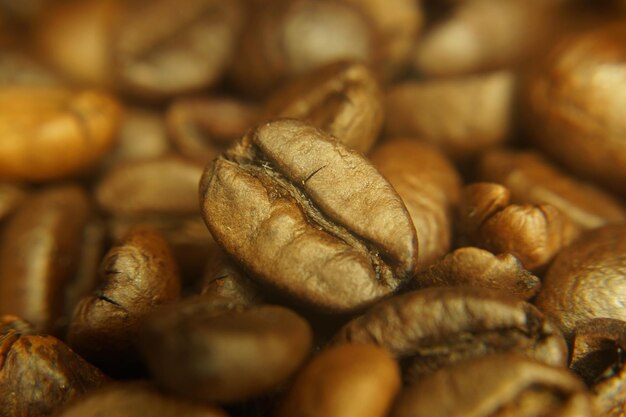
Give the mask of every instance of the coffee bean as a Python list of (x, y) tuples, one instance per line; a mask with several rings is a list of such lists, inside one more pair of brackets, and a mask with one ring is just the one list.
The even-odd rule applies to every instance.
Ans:
[(251, 1), (250, 18), (244, 29), (239, 46), (239, 52), (234, 58), (232, 76), (242, 92), (249, 95), (261, 96), (280, 83), (294, 76), (303, 74), (330, 63), (340, 60), (371, 61), (375, 52), (378, 41), (375, 37), (373, 25), (357, 6), (344, 1), (284, 0)]
[(509, 150), (496, 150), (485, 153), (481, 158), (478, 165), (478, 177), (484, 181), (500, 183), (509, 189), (512, 202), (519, 204), (549, 204), (557, 208), (580, 228), (589, 229), (601, 226), (613, 222), (623, 222), (626, 218), (626, 211), (621, 203), (609, 194), (590, 184), (581, 181), (560, 170), (538, 153), (530, 151), (522, 152), (517, 152)]
[(200, 186), (200, 192), (203, 216), (216, 241), (232, 256), (263, 282), (312, 306), (329, 311), (349, 311), (363, 307), (394, 291), (416, 269), (417, 247), (415, 231), (406, 208), (394, 190), (365, 159), (311, 126), (294, 120), (281, 120), (267, 123), (249, 134), (205, 171)]
[(593, 401), (580, 380), (566, 370), (553, 367), (514, 355), (493, 355), (461, 362), (430, 375), (405, 388), (398, 398), (391, 416), (396, 417), (444, 417), (474, 416), (478, 417), (499, 416), (512, 416), (512, 417), (549, 415), (591, 417), (596, 415)]
[(384, 112), (380, 88), (374, 74), (365, 65), (346, 62), (338, 62), (323, 66), (314, 71), (288, 83), (272, 95), (266, 105), (265, 118), (269, 119), (278, 117), (295, 118), (306, 121), (333, 136), (348, 147), (365, 154), (369, 151), (377, 138), (382, 126)]
[(82, 299), (74, 310), (68, 333), (68, 343), (91, 362), (112, 374), (121, 374), (138, 362), (134, 341), (138, 329), (145, 317), (159, 306), (176, 301), (180, 294), (180, 280), (176, 264), (165, 240), (156, 232), (150, 229), (138, 227), (131, 230), (120, 243), (109, 251), (102, 263), (102, 280), (100, 287), (94, 295)]
[(564, 366), (567, 359), (567, 350), (561, 333), (534, 306), (521, 300), (506, 296), (500, 292), (480, 288), (458, 287), (443, 287), (419, 290), (390, 298), (380, 303), (361, 316), (347, 323), (334, 337), (333, 343), (370, 343), (386, 348), (397, 358), (409, 363), (407, 371), (409, 380), (417, 378), (462, 359), (498, 352), (507, 352), (520, 354), (554, 366)]
[(18, 315), (33, 323), (37, 331), (50, 332), (58, 332), (62, 323), (64, 310), (74, 308), (68, 305), (65, 290), (76, 278), (81, 251), (83, 236), (91, 209), (85, 191), (75, 186), (58, 186), (43, 190), (28, 197), (7, 223), (0, 240), (0, 313)]
[(626, 188), (626, 146), (618, 133), (624, 129), (625, 119), (622, 114), (622, 89), (615, 87), (623, 85), (626, 75), (626, 64), (623, 59), (626, 31), (621, 23), (601, 26), (597, 29), (566, 38), (556, 45), (547, 58), (530, 77), (525, 90), (526, 108), (526, 125), (533, 143), (555, 160), (580, 176), (599, 183), (624, 196)]
[(161, 391), (152, 384), (144, 381), (139, 382), (115, 383), (90, 393), (71, 404), (58, 414), (59, 417), (98, 417), (103, 415), (119, 417), (138, 417), (142, 416), (165, 417), (228, 417), (225, 413), (216, 406), (184, 400)]
[(48, 416), (53, 414), (58, 407), (94, 388), (106, 383), (106, 377), (96, 368), (85, 361), (59, 340), (52, 336), (29, 334), (22, 334), (21, 329), (29, 329), (20, 319), (3, 317), (0, 329), (0, 416)]
[(545, 275), (542, 287), (535, 304), (560, 327), (566, 337), (571, 340), (579, 322), (597, 318), (609, 318), (626, 321), (626, 311), (623, 307), (626, 303), (626, 280), (623, 272), (626, 265), (626, 240), (626, 226), (618, 224), (606, 226), (587, 232), (579, 240), (560, 252)]
[(458, 208), (457, 221), (461, 242), (466, 242), (486, 249), (496, 254), (504, 254), (509, 253), (517, 257), (526, 269), (533, 271), (541, 271), (561, 249), (576, 239), (581, 231), (555, 207), (548, 204), (531, 205), (527, 204), (523, 205), (510, 204), (510, 191), (501, 185), (490, 183), (474, 183), (464, 187)]
[(328, 417), (381, 417), (386, 416), (401, 385), (400, 371), (396, 362), (384, 349), (369, 345), (346, 344), (329, 348), (317, 354), (298, 375), (275, 415), (279, 417), (287, 416)]
[(449, 76), (469, 74), (492, 69), (507, 68), (520, 63), (541, 51), (550, 41), (557, 26), (559, 14), (564, 12), (557, 7), (557, 3), (532, 0), (509, 0), (504, 2), (496, 0), (483, 0), (481, 1), (459, 1), (454, 13), (447, 13), (444, 19), (436, 24), (419, 42), (415, 52), (414, 63), (417, 72), (431, 76)]
[(417, 141), (404, 139), (390, 139), (374, 150), (370, 158), (374, 165), (396, 190), (405, 204), (416, 229), (419, 246), (418, 270), (423, 270), (450, 250), (452, 238), (452, 212), (459, 199), (461, 184), (460, 176), (449, 160), (440, 152), (428, 145)]
[(419, 81), (410, 80), (395, 85), (387, 91), (385, 102), (386, 119), (385, 130), (390, 136), (407, 136), (419, 138), (436, 146), (455, 160), (463, 161), (479, 154), (489, 148), (504, 142), (509, 134), (512, 103), (515, 81), (512, 73), (504, 71), (500, 72), (447, 79), (430, 79)]
[(33, 181), (45, 181), (73, 175), (93, 166), (114, 144), (119, 123), (120, 111), (118, 103), (108, 95), (91, 90), (75, 91), (50, 87), (7, 87), (0, 90), (0, 180)]
[(213, 84), (219, 79), (230, 60), (241, 23), (243, 12), (239, 1), (199, 0), (187, 1), (183, 4), (170, 0), (149, 1), (138, 0), (129, 2), (121, 1), (73, 1), (52, 9), (40, 28), (38, 36), (41, 48), (55, 65), (70, 76), (101, 85), (107, 85), (143, 98), (152, 99), (161, 99), (172, 95), (194, 91)]
[(308, 324), (298, 315), (283, 307), (269, 305), (247, 308), (235, 304), (226, 299), (209, 302), (201, 296), (158, 311), (146, 321), (141, 331), (139, 339), (142, 352), (148, 366), (159, 384), (176, 393), (194, 399), (229, 403), (252, 398), (265, 393), (279, 386), (295, 371), (306, 358), (311, 347), (311, 330)]
[(485, 250), (473, 247), (463, 247), (449, 253), (442, 259), (434, 264), (427, 270), (416, 275), (412, 283), (414, 288), (421, 288), (435, 286), (463, 286), (487, 288), (498, 290), (521, 299), (528, 299), (534, 296), (539, 291), (540, 285), (539, 278), (523, 268), (519, 260), (510, 254), (495, 255)]
[(114, 167), (104, 175), (96, 188), (96, 197), (99, 204), (106, 212), (119, 216), (125, 216), (159, 214), (191, 214), (196, 213), (198, 208), (197, 195), (198, 182), (202, 174), (202, 166), (174, 155), (160, 158), (123, 164)]

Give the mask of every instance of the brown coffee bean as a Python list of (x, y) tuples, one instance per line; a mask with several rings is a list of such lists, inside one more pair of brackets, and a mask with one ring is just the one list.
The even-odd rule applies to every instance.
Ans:
[(38, 34), (40, 46), (50, 61), (70, 76), (100, 85), (107, 85), (146, 98), (161, 98), (197, 90), (212, 85), (219, 79), (231, 58), (241, 23), (243, 11), (239, 1), (195, 0), (182, 3), (171, 0), (149, 1), (145, 0), (127, 1), (112, 0), (108, 1), (75, 1), (53, 8), (41, 26)]
[(538, 307), (560, 327), (566, 337), (571, 340), (578, 323), (596, 318), (609, 318), (626, 321), (626, 280), (624, 274), (626, 266), (626, 225), (608, 225), (588, 232), (574, 243), (560, 252), (545, 275), (536, 303)]
[(406, 136), (419, 138), (438, 147), (445, 153), (456, 160), (466, 160), (506, 140), (509, 133), (515, 80), (511, 72), (499, 72), (457, 78), (416, 81), (406, 81), (395, 85), (387, 91), (385, 109), (387, 116), (385, 123), (385, 130), (389, 136)]
[(24, 334), (9, 325), (0, 329), (0, 416), (50, 416), (62, 405), (86, 392), (103, 384), (107, 379), (99, 370), (85, 361), (59, 340), (52, 336), (45, 336)]
[(542, 49), (554, 31), (556, 19), (562, 11), (557, 7), (559, 2), (547, 2), (540, 0), (480, 0), (476, 1), (460, 1), (457, 9), (449, 17), (438, 24), (422, 38), (417, 47), (414, 59), (415, 68), (420, 72), (432, 76), (444, 76), (463, 75), (480, 71), (507, 68), (520, 63)]
[(570, 366), (573, 370), (583, 377), (592, 388), (596, 401), (604, 416), (611, 417), (622, 417), (626, 411), (626, 321), (600, 318), (591, 320), (580, 325), (576, 330)]
[(247, 308), (234, 304), (228, 300), (209, 302), (201, 296), (167, 308), (156, 313), (146, 321), (139, 336), (140, 346), (147, 364), (159, 384), (176, 393), (199, 400), (223, 402), (234, 402), (252, 398), (272, 390), (285, 381), (300, 365), (306, 358), (311, 347), (311, 330), (308, 324), (298, 315), (283, 307), (269, 305)]
[(613, 25), (603, 25), (599, 29), (566, 38), (555, 47), (547, 59), (530, 78), (526, 87), (526, 125), (534, 144), (576, 174), (599, 183), (622, 195), (626, 195), (626, 146), (620, 133), (626, 126), (622, 103), (623, 90), (617, 87), (623, 85), (626, 75), (626, 63), (623, 58), (626, 33), (625, 26), (621, 23)]
[(217, 407), (212, 405), (188, 401), (163, 392), (150, 383), (138, 381), (112, 384), (90, 393), (71, 404), (58, 414), (59, 417), (98, 417), (104, 415), (114, 417), (140, 417), (144, 416), (159, 417), (228, 417), (225, 413)]
[(478, 177), (484, 181), (500, 183), (510, 190), (512, 203), (521, 204), (549, 204), (557, 208), (568, 217), (579, 227), (586, 229), (598, 227), (611, 222), (623, 222), (626, 218), (626, 210), (615, 198), (590, 184), (578, 180), (561, 171), (536, 152), (518, 152), (502, 150), (487, 152), (480, 160), (478, 166)]
[(197, 97), (193, 98), (182, 98), (174, 101), (167, 111), (166, 116), (167, 127), (172, 141), (179, 152), (186, 157), (196, 160), (205, 164), (210, 162), (244, 134), (246, 130), (255, 124), (258, 118), (258, 110), (255, 105), (235, 98), (219, 97)]
[(198, 208), (197, 193), (198, 183), (202, 174), (202, 166), (194, 162), (175, 156), (167, 156), (162, 158), (131, 162), (115, 166), (104, 174), (96, 188), (96, 196), (98, 203), (107, 213), (117, 216), (129, 216), (163, 214), (192, 214), (197, 212)]
[(581, 381), (566, 370), (553, 367), (514, 355), (493, 355), (462, 362), (441, 370), (420, 380), (403, 390), (396, 403), (391, 416), (396, 417), (444, 417), (488, 417), (505, 416), (510, 417), (539, 416), (590, 417), (596, 416), (594, 404)]
[(285, 117), (303, 120), (327, 132), (348, 147), (364, 154), (368, 152), (376, 140), (382, 126), (384, 114), (381, 91), (374, 74), (363, 64), (344, 62), (328, 64), (288, 83), (272, 95), (266, 105), (265, 118)]
[(0, 183), (0, 223), (12, 213), (21, 203), (27, 195), (27, 192), (25, 188), (17, 184), (11, 183)]
[(421, 288), (435, 286), (467, 286), (494, 289), (521, 299), (528, 299), (534, 296), (539, 291), (540, 285), (539, 278), (523, 268), (519, 260), (510, 254), (495, 255), (488, 251), (473, 247), (462, 247), (448, 254), (442, 259), (434, 264), (428, 269), (416, 275), (411, 283), (414, 288)]
[(263, 282), (309, 305), (330, 312), (350, 311), (361, 308), (394, 291), (416, 269), (417, 247), (415, 231), (406, 208), (394, 190), (364, 158), (313, 127), (295, 120), (281, 120), (267, 123), (246, 135), (241, 142), (226, 153), (205, 171), (200, 185), (201, 207), (204, 219), (216, 240), (227, 252)]
[(405, 204), (417, 231), (419, 246), (418, 270), (423, 270), (446, 254), (450, 249), (452, 237), (452, 207), (458, 203), (462, 180), (451, 162), (441, 153), (429, 145), (406, 139), (391, 139), (375, 149), (369, 158), (374, 165), (396, 190)]
[(532, 271), (539, 271), (546, 267), (558, 252), (577, 238), (580, 232), (574, 224), (556, 208), (548, 204), (530, 205), (509, 204), (510, 198), (510, 191), (501, 185), (491, 183), (474, 183), (464, 187), (458, 209), (457, 222), (461, 240), (488, 250), (496, 254), (511, 254), (518, 258), (525, 268)]
[(116, 375), (123, 372), (138, 362), (137, 353), (134, 346), (136, 332), (146, 316), (163, 304), (174, 302), (180, 295), (180, 280), (177, 267), (167, 243), (156, 231), (147, 228), (137, 227), (130, 231), (122, 241), (108, 252), (102, 263), (102, 280), (100, 287), (94, 295), (83, 298), (74, 310), (68, 333), (68, 343), (91, 362), (98, 365), (106, 371)]
[(235, 56), (232, 74), (241, 91), (245, 93), (259, 96), (265, 94), (281, 82), (294, 76), (306, 73), (324, 65), (340, 60), (353, 60), (361, 62), (372, 61), (378, 47), (373, 25), (356, 5), (349, 1), (309, 0), (264, 0), (251, 2), (250, 18), (244, 28), (238, 52)]
[(68, 308), (65, 290), (75, 279), (81, 254), (83, 236), (90, 212), (90, 204), (83, 190), (75, 186), (60, 186), (40, 191), (25, 200), (19, 209), (7, 223), (0, 240), (0, 314), (18, 314), (33, 323), (38, 331), (49, 332), (58, 331), (63, 319), (64, 309)]
[(396, 362), (384, 349), (369, 345), (346, 344), (346, 345), (331, 347), (317, 354), (313, 359), (298, 375), (277, 412), (276, 417), (298, 416), (315, 417), (386, 417), (401, 386), (400, 371)]
[(45, 181), (70, 176), (93, 166), (114, 144), (120, 116), (120, 110), (117, 102), (107, 95), (90, 90), (76, 91), (49, 87), (7, 87), (0, 90), (0, 179), (5, 180), (32, 181)]
[(363, 315), (347, 323), (334, 337), (333, 343), (370, 343), (386, 348), (398, 359), (411, 359), (406, 375), (411, 380), (463, 359), (498, 352), (516, 353), (555, 366), (564, 366), (568, 357), (564, 340), (559, 331), (532, 305), (499, 292), (481, 288), (459, 287), (443, 287), (422, 289), (390, 298), (378, 304)]

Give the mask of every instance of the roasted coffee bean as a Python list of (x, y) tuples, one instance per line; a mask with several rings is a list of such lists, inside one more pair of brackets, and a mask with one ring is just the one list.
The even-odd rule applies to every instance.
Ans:
[(542, 270), (561, 249), (576, 239), (580, 232), (570, 219), (562, 214), (557, 208), (548, 204), (531, 205), (527, 204), (523, 205), (510, 204), (510, 191), (501, 185), (492, 183), (474, 183), (464, 187), (458, 208), (457, 223), (461, 240), (488, 250), (496, 254), (509, 253), (517, 257), (525, 268), (534, 271)]
[(115, 374), (121, 373), (138, 362), (134, 341), (136, 333), (145, 317), (161, 305), (176, 301), (180, 295), (180, 280), (177, 267), (167, 243), (156, 231), (136, 226), (120, 243), (109, 251), (102, 263), (102, 281), (96, 293), (81, 300), (74, 310), (68, 333), (68, 343), (83, 356), (106, 371)]
[(424, 269), (447, 253), (450, 249), (452, 238), (452, 209), (458, 202), (461, 185), (461, 179), (455, 168), (445, 156), (429, 145), (406, 139), (393, 139), (387, 141), (373, 151), (370, 158), (374, 165), (396, 190), (405, 204), (416, 229), (419, 246), (418, 270)]
[(335, 137), (349, 148), (354, 149), (364, 154), (368, 152), (376, 140), (382, 127), (384, 112), (380, 88), (374, 74), (363, 64), (339, 62), (327, 65), (287, 84), (272, 95), (266, 105), (266, 119), (278, 117), (294, 118), (306, 121)]
[(623, 90), (619, 88), (626, 80), (626, 64), (624, 57), (625, 26), (621, 23), (613, 25), (605, 25), (598, 29), (567, 38), (557, 45), (546, 60), (530, 78), (525, 89), (527, 103), (525, 124), (535, 145), (576, 174), (597, 182), (624, 196), (626, 188), (626, 146), (620, 133), (626, 126), (622, 103)]
[(534, 296), (540, 289), (540, 279), (524, 268), (515, 256), (508, 254), (495, 255), (488, 251), (473, 247), (462, 247), (448, 254), (442, 259), (434, 264), (428, 269), (416, 275), (412, 282), (412, 286), (418, 288), (437, 286), (463, 286), (489, 288), (523, 299), (528, 299)]
[(99, 204), (106, 212), (115, 216), (140, 216), (160, 214), (187, 215), (196, 213), (198, 209), (197, 194), (198, 183), (202, 174), (202, 166), (198, 164), (176, 156), (168, 156), (160, 158), (117, 165), (104, 174), (96, 189), (96, 197)]
[(593, 401), (580, 380), (566, 370), (553, 367), (514, 355), (493, 355), (462, 362), (425, 377), (402, 391), (390, 416), (397, 417), (464, 417), (468, 416), (481, 417), (527, 417), (552, 416), (575, 417), (592, 417), (597, 415)]
[(512, 72), (501, 72), (446, 79), (428, 79), (420, 81), (408, 80), (395, 85), (386, 92), (385, 109), (386, 115), (385, 130), (388, 135), (414, 137), (437, 146), (445, 153), (456, 160), (466, 160), (479, 154), (489, 148), (502, 143), (506, 140), (510, 130), (512, 103), (515, 82)]
[(258, 96), (265, 94), (281, 82), (294, 76), (305, 73), (332, 62), (343, 59), (364, 62), (371, 61), (378, 48), (373, 26), (360, 9), (350, 1), (308, 0), (266, 0), (262, 1), (251, 1), (250, 19), (245, 26), (239, 46), (239, 53), (235, 55), (232, 74), (236, 83), (244, 93)]
[(259, 109), (253, 104), (233, 98), (219, 97), (196, 97), (194, 98), (182, 98), (174, 101), (167, 111), (166, 118), (167, 128), (172, 141), (179, 152), (186, 157), (193, 159), (205, 164), (212, 161), (257, 121)]
[(33, 323), (38, 331), (47, 332), (58, 332), (63, 320), (64, 310), (69, 308), (66, 290), (77, 277), (78, 268), (85, 230), (91, 210), (89, 202), (83, 190), (75, 186), (59, 186), (40, 191), (27, 198), (7, 223), (0, 239), (0, 314), (18, 314)]
[(250, 133), (205, 171), (200, 186), (201, 208), (205, 220), (216, 241), (259, 280), (309, 305), (326, 311), (345, 312), (361, 308), (392, 292), (416, 270), (417, 242), (413, 225), (404, 204), (388, 182), (362, 157), (313, 127), (295, 120), (280, 120), (264, 124)]
[(620, 417), (625, 415), (626, 411), (626, 322), (618, 320), (600, 318), (591, 320), (580, 325), (576, 330), (571, 358), (570, 367), (585, 379), (587, 383), (591, 386), (595, 396), (596, 402), (600, 408), (603, 416), (612, 417)]
[(298, 375), (275, 415), (279, 417), (305, 417), (382, 417), (386, 416), (401, 385), (400, 371), (396, 362), (384, 349), (370, 345), (346, 344), (346, 345), (331, 347), (317, 354)]
[(482, 156), (478, 165), (478, 177), (484, 181), (500, 183), (510, 190), (512, 202), (518, 204), (549, 204), (557, 208), (574, 222), (579, 228), (588, 229), (598, 227), (611, 222), (622, 222), (626, 220), (626, 210), (615, 198), (590, 184), (576, 179), (561, 171), (538, 153), (530, 151), (518, 152), (503, 150), (494, 150)]
[(196, 399), (229, 403), (252, 398), (265, 393), (279, 386), (297, 369), (306, 358), (311, 347), (311, 330), (308, 324), (298, 315), (283, 307), (269, 305), (247, 308), (237, 305), (226, 299), (209, 302), (201, 296), (158, 311), (146, 321), (139, 336), (140, 346), (147, 364), (159, 384), (181, 395)]
[(91, 1), (71, 1), (52, 9), (40, 28), (39, 39), (42, 49), (50, 61), (70, 76), (100, 85), (107, 85), (144, 98), (157, 99), (197, 90), (215, 83), (219, 79), (230, 60), (241, 23), (243, 12), (239, 1), (194, 0), (181, 3), (173, 0)]
[(501, 68), (507, 68), (522, 61), (542, 49), (554, 30), (556, 18), (563, 12), (557, 8), (559, 2), (547, 2), (540, 0), (473, 0), (471, 1), (460, 1), (457, 9), (449, 17), (438, 24), (420, 40), (415, 52), (414, 65), (419, 72), (432, 76), (443, 76), (460, 75)]
[(59, 413), (57, 417), (98, 417), (104, 415), (114, 417), (140, 417), (144, 416), (159, 417), (227, 417), (226, 413), (217, 407), (212, 405), (188, 401), (171, 395), (161, 391), (151, 383), (141, 381), (112, 384), (88, 394), (78, 400), (73, 402)]
[(481, 288), (457, 287), (442, 287), (419, 290), (390, 298), (380, 303), (361, 316), (347, 323), (334, 337), (333, 343), (370, 343), (386, 348), (398, 359), (410, 359), (407, 374), (408, 379), (415, 379), (462, 359), (498, 352), (516, 353), (555, 366), (564, 366), (567, 359), (567, 351), (562, 335), (533, 305), (501, 293)]
[(33, 416), (48, 416), (53, 414), (60, 406), (92, 389), (96, 388), (106, 382), (106, 377), (96, 368), (85, 361), (59, 340), (52, 336), (25, 334), (21, 333), (21, 328), (30, 331), (25, 323), (19, 319), (3, 317), (0, 321), (3, 322), (0, 328), (0, 415), (20, 417)]
[(560, 327), (566, 337), (571, 340), (578, 323), (596, 318), (609, 318), (626, 321), (626, 280), (624, 273), (626, 266), (626, 225), (609, 225), (587, 232), (577, 241), (560, 252), (545, 275), (536, 303), (538, 307)]
[(0, 90), (0, 180), (35, 181), (45, 181), (69, 176), (80, 172), (95, 165), (114, 144), (119, 123), (120, 111), (118, 103), (112, 98), (105, 94), (89, 90), (77, 91), (48, 87), (5, 87)]

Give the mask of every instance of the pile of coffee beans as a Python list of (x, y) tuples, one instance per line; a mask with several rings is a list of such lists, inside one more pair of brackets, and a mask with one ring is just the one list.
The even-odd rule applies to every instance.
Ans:
[(0, 0), (0, 417), (180, 417), (626, 417), (626, 0)]

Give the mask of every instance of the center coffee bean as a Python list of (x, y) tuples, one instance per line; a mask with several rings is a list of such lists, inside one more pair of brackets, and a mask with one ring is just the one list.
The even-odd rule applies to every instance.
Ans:
[(503, 295), (499, 292), (480, 288), (458, 287), (432, 288), (411, 292), (385, 300), (368, 311), (345, 325), (334, 337), (334, 343), (370, 343), (386, 348), (399, 359), (408, 360), (407, 378), (414, 379), (465, 358), (501, 352), (514, 352), (556, 366), (564, 366), (568, 358), (565, 343), (558, 329), (545, 319), (542, 313), (529, 303)]
[(206, 170), (201, 181), (200, 192), (203, 216), (215, 239), (261, 281), (312, 306), (328, 311), (345, 312), (361, 308), (396, 290), (416, 270), (417, 250), (416, 233), (406, 208), (394, 189), (366, 159), (310, 125), (294, 120), (285, 119), (267, 123), (253, 131)]

